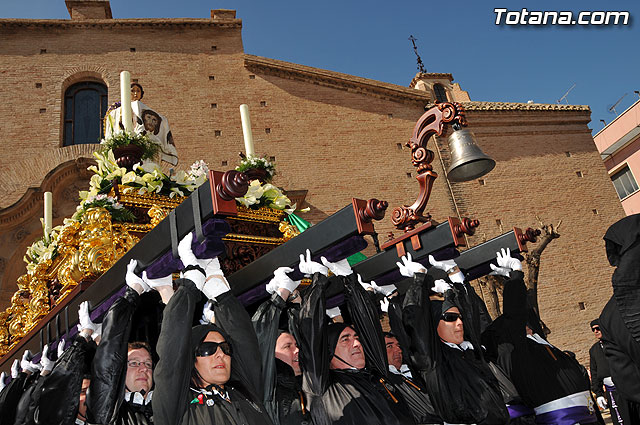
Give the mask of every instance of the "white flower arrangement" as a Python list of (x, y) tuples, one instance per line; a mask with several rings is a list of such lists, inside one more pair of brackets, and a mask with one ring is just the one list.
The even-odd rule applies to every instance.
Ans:
[(244, 197), (236, 198), (236, 201), (248, 208), (254, 208), (256, 209), (265, 206), (273, 209), (282, 210), (291, 215), (296, 209), (296, 204), (291, 205), (291, 200), (277, 187), (269, 183), (261, 184), (260, 180), (253, 180), (250, 184), (247, 192)]
[(263, 157), (256, 157), (251, 155), (244, 158), (242, 158), (239, 164), (236, 168), (236, 171), (244, 172), (245, 171), (253, 168), (262, 169), (267, 172), (267, 176), (266, 180), (269, 181), (273, 178), (276, 172), (275, 164), (269, 161)]

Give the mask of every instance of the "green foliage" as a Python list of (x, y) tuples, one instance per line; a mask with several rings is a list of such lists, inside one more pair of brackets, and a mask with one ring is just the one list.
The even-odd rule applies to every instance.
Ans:
[(132, 145), (140, 147), (143, 151), (142, 159), (153, 159), (158, 155), (160, 147), (149, 138), (148, 136), (140, 134), (132, 134), (125, 132), (117, 132), (107, 139), (103, 139), (101, 142), (101, 147), (99, 151), (104, 154), (110, 150), (114, 150), (117, 148)]

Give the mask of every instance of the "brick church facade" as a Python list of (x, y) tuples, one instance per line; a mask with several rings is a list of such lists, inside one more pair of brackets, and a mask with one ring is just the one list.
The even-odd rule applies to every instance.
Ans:
[[(449, 184), (444, 175), (450, 157), (445, 136), (429, 142), (436, 155), (433, 168), (439, 175), (427, 208), (437, 222), (452, 216), (478, 218), (482, 224), (469, 242), (473, 245), (517, 227), (538, 226), (537, 216), (549, 224), (562, 220), (561, 237), (551, 243), (541, 258), (539, 297), (542, 318), (552, 330), (549, 340), (565, 349), (576, 351), (583, 362), (592, 340), (588, 325), (600, 312), (611, 293), (611, 269), (606, 260), (602, 236), (609, 225), (625, 215), (593, 142), (589, 128), (590, 110), (585, 106), (471, 101), (450, 74), (421, 73), (406, 87), (244, 53), (241, 34), (242, 22), (232, 10), (213, 10), (209, 19), (113, 19), (108, 0), (66, 1), (71, 20), (0, 19), (0, 70), (2, 89), (0, 93), (0, 257), (0, 308), (5, 309), (16, 288), (16, 278), (25, 272), (24, 251), (40, 234), (44, 190), (54, 192), (54, 226), (73, 213), (78, 202), (77, 193), (87, 187), (94, 143), (69, 144), (65, 131), (67, 94), (75, 84), (85, 82), (105, 87), (108, 105), (119, 100), (119, 71), (126, 70), (145, 88), (144, 103), (168, 117), (180, 158), (179, 168), (187, 168), (194, 160), (204, 159), (212, 169), (225, 170), (235, 166), (243, 146), (238, 106), (244, 102), (250, 106), (256, 153), (273, 158), (278, 165), (277, 186), (306, 195), (305, 204), (312, 210), (303, 217), (314, 224), (351, 202), (351, 197), (384, 199), (392, 207), (413, 203), (419, 190), (406, 146), (416, 120), (438, 96), (464, 104), (469, 124), (483, 151), (496, 160), (497, 168), (479, 180)], [(389, 214), (376, 228), (383, 242), (393, 230)]]

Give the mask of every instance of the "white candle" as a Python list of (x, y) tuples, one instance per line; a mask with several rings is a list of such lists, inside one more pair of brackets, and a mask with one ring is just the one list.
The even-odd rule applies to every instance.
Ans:
[(44, 192), (44, 233), (45, 241), (49, 241), (50, 234), (52, 229), (52, 192)]
[(248, 106), (247, 104), (240, 105), (240, 110), (244, 140), (246, 155), (247, 157), (251, 156), (255, 156), (254, 151), (253, 140), (252, 136), (251, 123)]
[(125, 132), (129, 133), (133, 133), (132, 113), (131, 104), (131, 92), (130, 73), (127, 71), (122, 71), (120, 74), (121, 104), (121, 118), (124, 128)]

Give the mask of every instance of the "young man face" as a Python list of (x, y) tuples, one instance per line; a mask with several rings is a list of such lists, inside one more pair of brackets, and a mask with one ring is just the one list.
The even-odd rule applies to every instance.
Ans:
[(90, 379), (83, 379), (81, 389), (79, 400), (79, 404), (77, 417), (83, 421), (86, 421), (86, 393), (89, 387), (90, 383)]
[[(437, 328), (437, 333), (442, 341), (460, 345), (464, 340), (464, 334), (463, 323), (460, 316), (454, 321), (447, 321), (442, 318), (439, 322)], [(460, 310), (456, 307), (452, 307), (443, 314), (444, 317), (447, 313), (452, 313), (460, 315)]]
[(140, 392), (143, 390), (147, 394), (153, 385), (152, 372), (152, 358), (149, 352), (144, 348), (136, 348), (128, 351), (128, 364), (125, 382), (127, 390), (131, 392)]
[(594, 325), (592, 326), (592, 330), (593, 332), (595, 337), (599, 340), (602, 338), (602, 334), (599, 325)]
[(388, 363), (393, 366), (398, 370), (401, 368), (403, 359), (402, 356), (403, 353), (398, 341), (395, 337), (385, 336), (385, 341)]
[(351, 327), (346, 327), (339, 335), (337, 344), (330, 365), (330, 369), (348, 369), (352, 367), (359, 369), (364, 368), (366, 363), (364, 353), (357, 334)]
[[(217, 385), (222, 387), (226, 384), (230, 377), (231, 369), (231, 356), (224, 353), (222, 348), (219, 345), (214, 353), (206, 356), (196, 356), (195, 366), (202, 379), (204, 386), (212, 384)], [(225, 342), (224, 338), (219, 332), (212, 331), (207, 334), (202, 343), (210, 342), (219, 343)]]
[(299, 349), (295, 340), (291, 334), (285, 332), (279, 336), (276, 342), (275, 353), (275, 357), (287, 364), (293, 369), (295, 376), (300, 375), (301, 371), (298, 359)]

